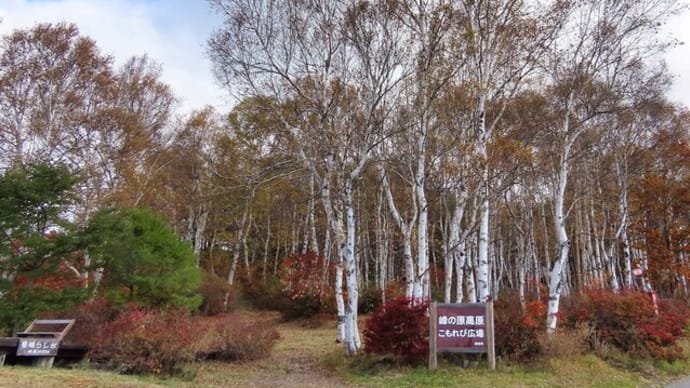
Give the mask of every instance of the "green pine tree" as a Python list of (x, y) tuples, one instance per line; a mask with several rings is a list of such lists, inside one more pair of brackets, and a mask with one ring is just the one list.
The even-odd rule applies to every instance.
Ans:
[(191, 247), (180, 239), (161, 217), (148, 209), (103, 209), (93, 216), (83, 235), (90, 255), (97, 266), (104, 269), (103, 281), (100, 286), (102, 290), (112, 301), (124, 303), (131, 302), (150, 307), (182, 307), (191, 309), (199, 306), (201, 298), (198, 292), (201, 281), (200, 271), (197, 267)]

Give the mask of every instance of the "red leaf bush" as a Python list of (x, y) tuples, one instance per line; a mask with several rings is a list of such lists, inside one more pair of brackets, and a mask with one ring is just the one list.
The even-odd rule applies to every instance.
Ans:
[(123, 374), (138, 374), (175, 375), (181, 373), (183, 364), (192, 360), (194, 355), (190, 348), (198, 337), (197, 330), (192, 324), (188, 312), (177, 310), (162, 312), (154, 310), (145, 310), (131, 307), (124, 311), (114, 320), (104, 325), (93, 340), (93, 346), (87, 356), (92, 364), (103, 369), (113, 370)]
[(565, 305), (566, 325), (572, 326), (578, 323), (589, 323), (593, 328), (597, 340), (615, 347), (638, 357), (661, 359), (671, 361), (684, 358), (683, 353), (677, 341), (682, 337), (688, 322), (688, 309), (680, 304), (664, 300), (659, 302), (659, 314), (656, 315), (649, 295), (641, 292), (624, 292), (616, 294), (609, 291), (597, 290), (590, 290), (570, 298)]
[(325, 257), (317, 254), (311, 250), (304, 253), (296, 253), (285, 258), (283, 265), (283, 272), (282, 279), (284, 286), (284, 291), (289, 300), (280, 310), (285, 319), (310, 318), (323, 313), (335, 313), (334, 301), (335, 297), (331, 286), (335, 268), (333, 263), (326, 263)]
[(529, 302), (525, 306), (524, 311), (517, 297), (508, 296), (494, 302), (494, 326), (496, 354), (517, 359), (529, 359), (540, 354), (539, 336), (545, 332), (546, 310), (545, 304), (540, 301)]
[(429, 322), (427, 313), (429, 305), (428, 301), (418, 301), (404, 297), (400, 297), (389, 301), (373, 313), (365, 323), (364, 338), (364, 349), (366, 353), (379, 354), (392, 354), (398, 357), (403, 361), (409, 363), (421, 363), (429, 356), (428, 340)]
[(58, 312), (42, 314), (42, 318), (59, 319), (75, 319), (74, 325), (69, 331), (63, 341), (65, 343), (81, 345), (90, 345), (103, 326), (117, 317), (119, 313), (118, 308), (110, 303), (104, 298), (97, 298), (74, 308)]

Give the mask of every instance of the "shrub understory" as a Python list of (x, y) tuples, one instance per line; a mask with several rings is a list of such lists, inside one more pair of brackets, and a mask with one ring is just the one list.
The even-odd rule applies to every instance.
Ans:
[(225, 319), (199, 326), (203, 328), (205, 338), (200, 341), (195, 352), (195, 359), (200, 360), (239, 361), (250, 361), (267, 357), (272, 349), (280, 338), (279, 334), (275, 329), (275, 320), (260, 317), (251, 319), (242, 318), (235, 316), (226, 316)]
[(427, 313), (429, 305), (428, 301), (420, 301), (404, 297), (400, 297), (387, 302), (372, 314), (365, 324), (364, 337), (364, 349), (366, 353), (382, 355), (395, 355), (401, 362), (413, 364), (423, 363), (428, 356), (428, 342), (429, 325)]
[(247, 319), (238, 315), (224, 314), (213, 318), (205, 317), (191, 317), (187, 311), (179, 310), (164, 311), (139, 309), (134, 307), (128, 307), (112, 320), (101, 325), (91, 340), (92, 346), (87, 356), (91, 364), (97, 368), (111, 370), (123, 374), (146, 374), (171, 376), (183, 374), (184, 366), (190, 362), (211, 359), (223, 361), (254, 360), (267, 357), (279, 338), (279, 334), (274, 327), (274, 320), (262, 317)]

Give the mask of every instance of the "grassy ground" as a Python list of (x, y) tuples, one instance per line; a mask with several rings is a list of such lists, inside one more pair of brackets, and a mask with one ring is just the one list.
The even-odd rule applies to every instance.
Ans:
[(424, 367), (416, 368), (393, 366), (387, 358), (362, 356), (352, 359), (345, 356), (342, 347), (334, 342), (335, 332), (333, 323), (327, 323), (317, 328), (309, 328), (297, 323), (277, 323), (281, 339), (269, 358), (253, 362), (239, 363), (206, 362), (189, 366), (189, 378), (161, 380), (161, 379), (124, 376), (90, 370), (86, 367), (42, 369), (23, 367), (0, 367), (0, 387), (148, 387), (161, 386), (184, 387), (213, 386), (274, 387), (330, 387), (353, 386), (378, 387), (464, 387), (648, 387), (663, 386), (668, 382), (690, 373), (689, 363), (663, 364), (652, 364), (619, 356), (608, 357), (616, 362), (605, 362), (593, 355), (543, 360), (528, 366), (499, 362), (496, 371), (486, 370), (484, 361), (472, 362), (467, 369), (454, 364), (459, 363), (442, 357), (438, 370), (430, 372)]

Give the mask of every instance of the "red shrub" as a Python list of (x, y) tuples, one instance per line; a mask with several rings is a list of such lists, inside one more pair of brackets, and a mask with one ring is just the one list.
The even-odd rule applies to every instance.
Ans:
[(364, 338), (364, 352), (378, 354), (394, 354), (406, 362), (413, 363), (424, 361), (428, 355), (428, 337), (429, 325), (427, 313), (429, 305), (428, 301), (420, 302), (404, 297), (400, 297), (389, 301), (375, 312), (365, 323)]
[(596, 290), (590, 290), (569, 299), (564, 310), (566, 315), (566, 324), (571, 326), (579, 322), (585, 322), (592, 326), (598, 339), (622, 350), (641, 357), (648, 357), (672, 361), (684, 357), (677, 343), (682, 336), (688, 321), (687, 309), (668, 301), (661, 301), (659, 305), (659, 315), (655, 314), (653, 305), (648, 294), (639, 292), (626, 292), (615, 294), (608, 291)]
[(303, 253), (296, 253), (287, 257), (283, 263), (283, 272), (282, 279), (284, 286), (284, 291), (290, 300), (281, 307), (281, 312), (286, 319), (309, 318), (322, 313), (334, 313), (335, 311), (332, 283), (335, 268), (332, 262), (327, 264), (325, 258), (311, 251)]
[(593, 326), (598, 339), (627, 352), (640, 349), (641, 341), (639, 329), (642, 322), (652, 319), (655, 314), (646, 294), (629, 292), (629, 293), (614, 294), (610, 292), (601, 290), (589, 290), (571, 298), (569, 302), (572, 306), (573, 315), (569, 309), (565, 308), (566, 321), (570, 325), (579, 322), (586, 322)]
[(113, 321), (103, 326), (94, 339), (93, 345), (87, 357), (96, 366), (126, 374), (134, 374), (147, 373), (159, 375), (173, 375), (181, 372), (182, 363), (192, 360), (193, 354), (190, 349), (191, 344), (197, 339), (196, 329), (191, 323), (188, 313), (184, 311), (173, 311), (163, 312), (130, 308), (123, 312)]
[(498, 355), (513, 357), (519, 359), (527, 359), (535, 356), (540, 353), (539, 335), (545, 332), (546, 310), (545, 304), (539, 300), (526, 304), (524, 312), (519, 301), (516, 297), (506, 297), (494, 302), (494, 320), (495, 348)]
[(659, 302), (659, 315), (648, 321), (644, 322), (639, 326), (645, 339), (645, 344), (650, 357), (672, 361), (686, 358), (681, 348), (678, 344), (678, 340), (683, 337), (685, 329), (688, 324), (688, 317), (690, 312), (687, 307), (679, 303), (669, 300), (663, 300)]
[(118, 311), (116, 307), (111, 304), (104, 298), (96, 298), (96, 299), (80, 305), (73, 309), (55, 313), (50, 313), (42, 315), (45, 318), (74, 319), (75, 323), (68, 333), (64, 340), (65, 343), (84, 345), (90, 345), (97, 333), (101, 330), (104, 325), (117, 317)]

